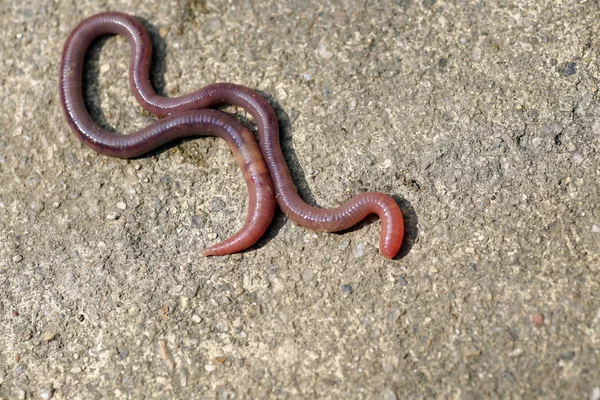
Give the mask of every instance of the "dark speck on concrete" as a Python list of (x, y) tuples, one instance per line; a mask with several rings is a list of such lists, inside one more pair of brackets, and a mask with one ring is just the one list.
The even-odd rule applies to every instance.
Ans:
[(342, 284), (341, 287), (342, 291), (348, 295), (353, 293), (353, 289), (351, 285), (349, 284)]
[(570, 351), (559, 355), (559, 357), (557, 357), (561, 360), (565, 360), (566, 361), (571, 360), (575, 357), (576, 353), (574, 351)]
[(575, 62), (569, 62), (565, 68), (564, 71), (563, 75), (566, 77), (572, 75), (576, 73), (576, 69), (577, 65)]

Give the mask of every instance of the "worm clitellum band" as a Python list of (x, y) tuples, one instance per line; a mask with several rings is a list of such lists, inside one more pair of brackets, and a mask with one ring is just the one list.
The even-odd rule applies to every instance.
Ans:
[[(221, 243), (204, 250), (204, 255), (221, 255), (240, 251), (254, 244), (263, 234), (272, 220), (275, 206), (272, 193), (286, 216), (301, 226), (314, 230), (334, 232), (348, 229), (370, 214), (377, 214), (383, 222), (379, 245), (381, 254), (388, 259), (394, 257), (400, 249), (404, 233), (404, 223), (400, 208), (390, 196), (377, 192), (361, 193), (340, 206), (332, 209), (324, 209), (313, 207), (304, 202), (297, 193), (279, 143), (279, 128), (275, 112), (266, 99), (251, 89), (230, 83), (213, 84), (189, 94), (174, 98), (167, 98), (156, 94), (150, 83), (150, 67), (152, 48), (150, 37), (143, 25), (136, 18), (122, 13), (108, 12), (95, 15), (81, 22), (72, 32), (65, 43), (60, 68), (60, 98), (68, 124), (82, 142), (99, 152), (114, 157), (129, 158), (141, 155), (174, 139), (205, 134), (216, 135), (225, 139), (243, 171), (250, 195), (250, 203), (247, 221), (238, 233)], [(134, 95), (144, 109), (162, 118), (144, 129), (129, 135), (121, 135), (106, 131), (93, 121), (84, 104), (82, 88), (82, 74), (86, 53), (93, 40), (108, 33), (126, 36), (131, 48), (129, 81)], [(242, 107), (252, 115), (257, 124), (260, 150), (251, 132), (234, 118), (224, 112), (206, 109), (221, 104), (230, 104)]]

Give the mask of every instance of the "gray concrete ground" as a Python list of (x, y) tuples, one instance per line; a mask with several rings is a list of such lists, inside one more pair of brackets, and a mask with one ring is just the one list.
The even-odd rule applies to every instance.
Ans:
[[(65, 399), (113, 398), (208, 399), (307, 398), (394, 399), (417, 398), (481, 399), (488, 398), (600, 399), (600, 260), (600, 62), (600, 13), (598, 1), (553, 0), (445, 1), (440, 0), (346, 1), (89, 0), (2, 1), (0, 52), (0, 398)], [(380, 223), (374, 219), (344, 234), (312, 233), (278, 215), (269, 233), (256, 247), (240, 255), (203, 259), (199, 250), (233, 233), (244, 221), (247, 193), (238, 168), (223, 141), (209, 137), (177, 143), (152, 155), (129, 161), (104, 157), (81, 145), (68, 129), (60, 109), (57, 86), (60, 51), (69, 31), (83, 18), (104, 10), (119, 10), (142, 17), (154, 36), (157, 54), (153, 69), (156, 90), (173, 97), (215, 82), (236, 82), (259, 90), (273, 101), (280, 118), (284, 151), (303, 197), (320, 206), (331, 207), (362, 191), (379, 190), (397, 197), (407, 217), (407, 239), (400, 259), (387, 262), (376, 250)], [(129, 133), (154, 120), (136, 104), (127, 86), (128, 48), (122, 37), (101, 40), (91, 51), (86, 93), (92, 114), (102, 125)]]

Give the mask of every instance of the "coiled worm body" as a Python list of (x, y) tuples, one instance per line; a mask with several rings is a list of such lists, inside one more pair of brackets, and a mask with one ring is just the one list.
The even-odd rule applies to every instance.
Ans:
[[(333, 232), (348, 229), (370, 214), (377, 214), (383, 223), (379, 244), (381, 254), (388, 259), (394, 257), (400, 249), (404, 233), (403, 216), (397, 203), (388, 195), (377, 192), (361, 193), (340, 206), (332, 209), (322, 209), (308, 205), (297, 193), (279, 144), (279, 126), (274, 110), (265, 98), (249, 88), (229, 83), (212, 84), (189, 94), (173, 98), (167, 98), (156, 94), (150, 82), (151, 40), (144, 26), (136, 18), (118, 12), (107, 12), (90, 17), (79, 24), (67, 39), (63, 53), (60, 72), (60, 94), (63, 110), (71, 128), (82, 142), (103, 154), (123, 158), (136, 157), (177, 138), (205, 134), (217, 135), (225, 139), (243, 170), (250, 195), (250, 204), (247, 222), (238, 233), (225, 241), (206, 250), (205, 255), (225, 254), (240, 251), (257, 241), (271, 222), (274, 211), (273, 192), (279, 205), (289, 219), (304, 227), (315, 230)], [(144, 109), (162, 118), (144, 129), (129, 135), (118, 135), (102, 129), (91, 118), (85, 107), (82, 91), (82, 73), (86, 52), (93, 40), (105, 34), (120, 34), (128, 39), (131, 49), (129, 80), (134, 95)], [(250, 131), (231, 116), (220, 111), (206, 109), (221, 104), (230, 104), (242, 107), (252, 115), (258, 126), (259, 149)]]

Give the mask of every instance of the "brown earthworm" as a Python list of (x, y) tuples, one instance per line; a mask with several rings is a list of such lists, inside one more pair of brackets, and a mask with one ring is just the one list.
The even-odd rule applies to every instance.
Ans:
[[(221, 104), (232, 104), (246, 109), (257, 123), (260, 148), (274, 184), (277, 202), (287, 217), (301, 226), (318, 231), (336, 232), (350, 228), (370, 214), (377, 214), (383, 222), (379, 245), (381, 254), (388, 259), (394, 257), (400, 249), (404, 233), (403, 216), (397, 203), (388, 195), (377, 192), (361, 193), (340, 206), (332, 209), (315, 208), (305, 203), (297, 193), (279, 144), (279, 126), (274, 110), (265, 98), (249, 88), (229, 83), (212, 84), (189, 94), (173, 98), (167, 98), (156, 94), (150, 82), (151, 40), (144, 26), (135, 18), (122, 13), (106, 12), (90, 17), (79, 24), (68, 37), (63, 52), (60, 71), (60, 98), (67, 121), (80, 140), (100, 153), (123, 158), (128, 158), (143, 154), (173, 139), (207, 132), (225, 138), (239, 161), (245, 168), (244, 173), (251, 195), (257, 199), (255, 210), (250, 209), (246, 225), (238, 232), (245, 240), (234, 241), (235, 245), (220, 243), (218, 252), (206, 249), (205, 255), (222, 254), (240, 251), (242, 246), (251, 246), (262, 234), (273, 216), (273, 208), (269, 203), (270, 183), (259, 150), (249, 150), (251, 141), (247, 129), (222, 112), (201, 110)], [(94, 39), (107, 34), (119, 34), (126, 37), (131, 47), (129, 80), (134, 95), (143, 108), (163, 119), (131, 135), (117, 135), (101, 129), (90, 117), (84, 105), (82, 90), (82, 70), (87, 49)], [(240, 142), (230, 136), (239, 133)], [(255, 174), (247, 174), (247, 169), (252, 169)], [(246, 151), (236, 151), (246, 147)]]

